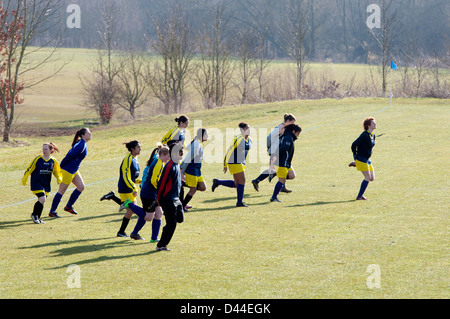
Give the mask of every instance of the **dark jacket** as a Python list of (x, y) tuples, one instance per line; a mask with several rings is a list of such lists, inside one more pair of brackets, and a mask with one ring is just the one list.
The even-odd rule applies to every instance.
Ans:
[(297, 139), (293, 132), (286, 132), (280, 137), (279, 150), (279, 155), (275, 165), (282, 167), (291, 168), (291, 164), (294, 154), (295, 149), (294, 144), (295, 140)]
[(352, 143), (351, 150), (352, 150), (354, 159), (359, 161), (361, 162), (368, 163), (370, 162), (370, 158), (372, 154), (372, 149), (375, 145), (375, 135), (368, 132), (369, 131), (365, 131)]
[(165, 165), (161, 175), (161, 177), (157, 185), (157, 198), (158, 202), (165, 201), (172, 201), (179, 200), (179, 196), (181, 187), (181, 178), (180, 165), (171, 160)]

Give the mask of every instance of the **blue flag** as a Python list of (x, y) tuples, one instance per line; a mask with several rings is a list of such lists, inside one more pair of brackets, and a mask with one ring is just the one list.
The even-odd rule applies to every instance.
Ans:
[(397, 66), (392, 60), (391, 62), (391, 69), (396, 70), (397, 70)]

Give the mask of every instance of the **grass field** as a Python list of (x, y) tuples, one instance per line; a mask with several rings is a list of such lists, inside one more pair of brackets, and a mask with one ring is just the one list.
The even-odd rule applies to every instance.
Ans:
[[(55, 220), (47, 217), (52, 195), (44, 208), (45, 225), (34, 225), (29, 217), (35, 200), (28, 187), (21, 187), (20, 181), (25, 168), (49, 137), (22, 137), (27, 147), (0, 147), (0, 168), (2, 191), (0, 202), (0, 233), (2, 257), (0, 261), (0, 298), (290, 298), (449, 298), (449, 148), (447, 123), (450, 118), (449, 100), (395, 99), (391, 108), (388, 99), (346, 99), (341, 100), (297, 101), (259, 105), (229, 107), (187, 114), (191, 119), (190, 134), (194, 129), (194, 121), (199, 120), (212, 132), (224, 132), (245, 119), (253, 128), (254, 145), (246, 171), (247, 181), (245, 200), (250, 208), (235, 208), (235, 191), (220, 187), (212, 194), (210, 187), (212, 178), (232, 177), (223, 174), (221, 164), (214, 161), (214, 153), (206, 154), (202, 171), (208, 186), (207, 192), (196, 194), (191, 203), (195, 207), (186, 216), (186, 222), (179, 225), (169, 247), (174, 251), (155, 253), (155, 246), (149, 242), (151, 227), (147, 224), (141, 232), (146, 242), (114, 237), (123, 217), (114, 203), (98, 201), (103, 194), (116, 188), (119, 165), (126, 152), (123, 142), (136, 138), (143, 143), (143, 152), (139, 158), (142, 169), (154, 145), (173, 124), (173, 116), (159, 116), (122, 126), (112, 126), (106, 129), (93, 129), (93, 138), (88, 145), (89, 153), (80, 170), (87, 187), (74, 208), (81, 214), (74, 216), (61, 211), (70, 194), (64, 195), (60, 208), (61, 219)], [(282, 203), (269, 203), (274, 183), (262, 182), (260, 192), (253, 190), (250, 180), (256, 177), (268, 159), (260, 154), (265, 142), (258, 137), (260, 133), (277, 125), (286, 111), (295, 114), (304, 131), (297, 143), (293, 164), (298, 178), (287, 183), (294, 193), (280, 196)], [(370, 201), (354, 201), (363, 175), (346, 165), (352, 160), (350, 145), (362, 131), (361, 122), (368, 115), (376, 116), (379, 136), (373, 155), (376, 179), (365, 192)], [(68, 289), (69, 265), (77, 265), (81, 271), (81, 289)], [(378, 265), (382, 287), (370, 289), (367, 284), (369, 265)], [(59, 136), (51, 138), (62, 150), (56, 157), (61, 160), (70, 147), (72, 136)], [(217, 138), (205, 143), (205, 149), (215, 148), (218, 152), (229, 145)], [(130, 233), (136, 222), (135, 216), (126, 230)]]

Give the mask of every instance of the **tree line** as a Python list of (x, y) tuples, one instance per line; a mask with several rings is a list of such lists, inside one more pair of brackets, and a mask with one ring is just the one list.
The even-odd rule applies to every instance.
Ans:
[[(386, 94), (389, 61), (393, 60), (402, 67), (402, 95), (448, 97), (447, 76), (442, 76), (442, 68), (449, 68), (449, 5), (447, 0), (282, 0), (278, 1), (262, 0), (107, 0), (101, 1), (79, 0), (30, 0), (18, 1), (1, 1), (0, 24), (2, 31), (0, 46), (2, 57), (0, 101), (2, 108), (0, 120), (4, 125), (4, 141), (8, 140), (14, 116), (14, 106), (22, 102), (19, 94), (33, 84), (23, 80), (23, 74), (52, 64), (56, 74), (64, 65), (62, 61), (57, 68), (51, 54), (34, 65), (22, 63), (41, 47), (96, 48), (99, 56), (91, 66), (91, 74), (80, 76), (85, 90), (85, 104), (96, 111), (104, 123), (109, 123), (117, 107), (124, 108), (133, 118), (137, 108), (146, 105), (149, 97), (157, 98), (165, 113), (180, 112), (185, 104), (188, 87), (198, 93), (205, 108), (219, 107), (225, 103), (231, 87), (237, 94), (238, 103), (248, 103), (301, 98), (312, 98)], [(326, 79), (320, 87), (307, 81), (307, 64), (312, 61), (363, 63), (376, 68), (381, 78), (381, 88), (374, 93), (369, 87), (355, 89), (352, 82), (346, 87), (332, 79)], [(269, 67), (274, 59), (285, 59), (293, 62), (294, 70), (271, 72)], [(69, 27), (70, 7), (79, 7), (77, 27)], [(379, 10), (374, 18), (369, 7), (375, 4)], [(376, 27), (370, 28), (367, 19), (374, 19)], [(43, 81), (45, 77), (34, 80), (34, 84)], [(26, 50), (32, 46), (37, 49)]]

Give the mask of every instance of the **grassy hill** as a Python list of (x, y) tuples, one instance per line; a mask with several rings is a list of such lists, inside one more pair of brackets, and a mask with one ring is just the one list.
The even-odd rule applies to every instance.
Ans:
[[(141, 232), (146, 242), (115, 237), (123, 215), (114, 203), (98, 201), (102, 195), (116, 188), (119, 166), (127, 151), (122, 143), (135, 139), (140, 140), (144, 148), (139, 158), (142, 170), (154, 146), (174, 123), (173, 116), (158, 116), (126, 125), (113, 125), (106, 128), (93, 128), (93, 138), (88, 145), (88, 154), (80, 170), (87, 187), (74, 208), (81, 214), (74, 216), (60, 211), (61, 219), (54, 220), (47, 217), (53, 194), (49, 198), (44, 210), (45, 225), (34, 225), (29, 217), (35, 200), (28, 187), (21, 187), (20, 180), (27, 165), (50, 137), (29, 136), (21, 138), (27, 146), (0, 148), (0, 168), (2, 191), (0, 202), (0, 250), (0, 298), (448, 298), (449, 273), (448, 269), (449, 143), (446, 122), (450, 114), (447, 100), (419, 99), (396, 99), (390, 109), (388, 99), (345, 99), (341, 100), (297, 101), (259, 105), (246, 105), (187, 113), (191, 119), (190, 134), (201, 125), (210, 131), (211, 140), (205, 144), (203, 172), (208, 188), (206, 192), (196, 194), (191, 203), (194, 207), (186, 216), (186, 221), (178, 226), (170, 246), (174, 251), (155, 253), (155, 245), (149, 243), (151, 227), (147, 224)], [(283, 203), (268, 202), (275, 183), (262, 182), (258, 193), (249, 184), (267, 164), (265, 152), (265, 133), (280, 122), (285, 112), (295, 113), (303, 132), (297, 143), (293, 164), (298, 178), (287, 183), (294, 193), (279, 196)], [(232, 178), (223, 174), (218, 155), (227, 148), (226, 131), (237, 126), (240, 121), (247, 121), (253, 128), (254, 147), (249, 155), (245, 201), (250, 208), (234, 208), (236, 191), (219, 187), (213, 194), (210, 190), (212, 178)], [(361, 122), (368, 115), (376, 116), (379, 136), (373, 157), (377, 181), (370, 184), (366, 194), (370, 201), (354, 201), (363, 175), (346, 165), (352, 160), (350, 145), (362, 131)], [(81, 270), (81, 289), (68, 289), (67, 282), (69, 265), (78, 265)], [(377, 265), (381, 271), (381, 288), (370, 289), (367, 284), (369, 265)], [(72, 136), (55, 136), (50, 138), (62, 149), (56, 156), (60, 161), (70, 148)], [(130, 233), (136, 222), (135, 216), (126, 230)], [(66, 192), (60, 207), (69, 199)]]

